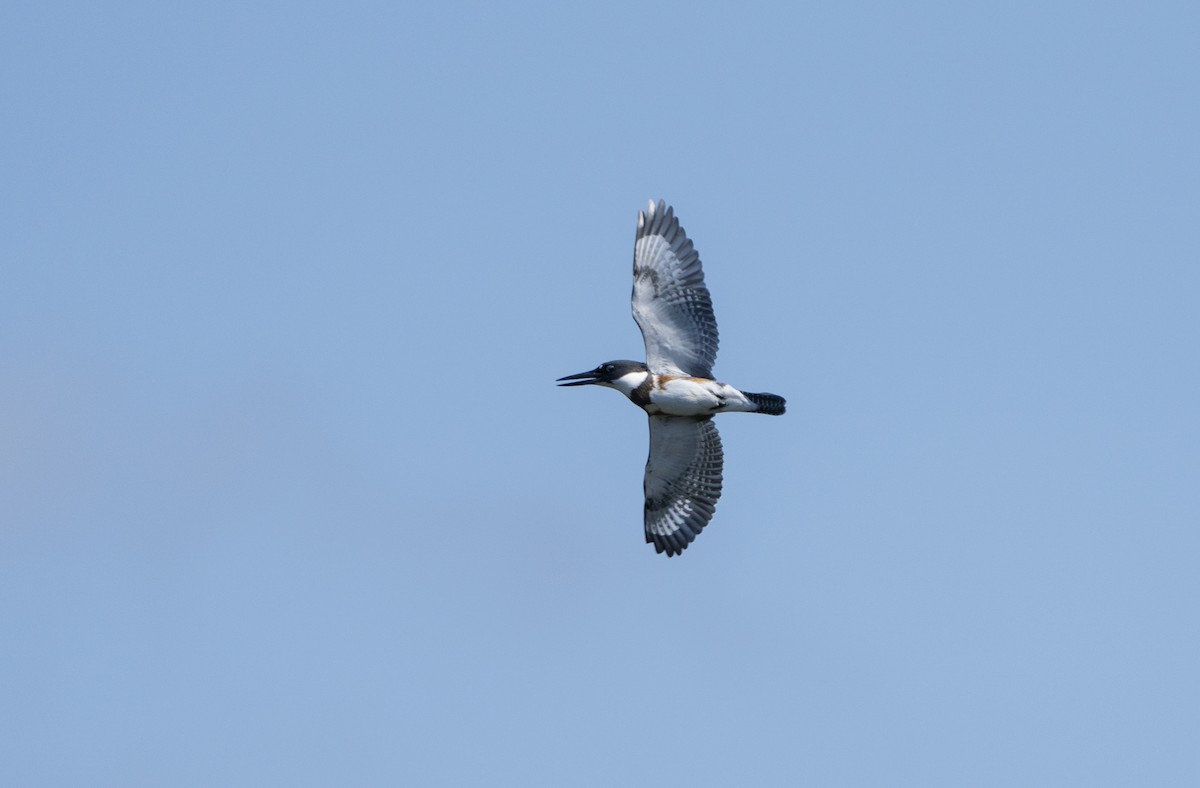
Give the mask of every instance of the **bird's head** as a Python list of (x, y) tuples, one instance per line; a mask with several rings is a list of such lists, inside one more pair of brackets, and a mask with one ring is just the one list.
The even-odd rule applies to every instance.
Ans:
[(571, 375), (558, 379), (560, 386), (598, 385), (623, 390), (627, 388), (631, 390), (641, 383), (648, 372), (648, 368), (644, 363), (626, 360), (615, 360), (602, 363), (591, 371)]

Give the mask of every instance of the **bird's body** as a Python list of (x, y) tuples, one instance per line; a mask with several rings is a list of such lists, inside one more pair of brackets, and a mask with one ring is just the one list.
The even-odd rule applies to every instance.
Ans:
[(650, 416), (650, 450), (644, 479), (646, 540), (670, 556), (681, 553), (711, 520), (722, 489), (723, 449), (711, 416), (726, 412), (756, 412), (782, 416), (787, 406), (782, 396), (745, 392), (711, 378), (718, 344), (718, 334), (710, 296), (705, 285), (699, 257), (670, 208), (661, 201), (639, 214), (634, 259), (633, 313), (645, 340), (647, 362), (609, 361), (588, 372), (560, 378), (561, 386), (600, 385), (618, 390)]
[(643, 372), (631, 372), (614, 381), (612, 385), (650, 415), (665, 415), (695, 417), (706, 417), (722, 412), (754, 412), (758, 408), (744, 393), (729, 385), (707, 378), (653, 373), (647, 370)]

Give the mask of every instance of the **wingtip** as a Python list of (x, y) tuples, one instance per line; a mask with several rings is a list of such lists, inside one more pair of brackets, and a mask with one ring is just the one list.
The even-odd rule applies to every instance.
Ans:
[(645, 211), (639, 211), (637, 227), (639, 231), (656, 232), (663, 228), (669, 228), (675, 225), (673, 206), (668, 206), (662, 198), (657, 201), (649, 199)]
[(646, 535), (646, 542), (654, 547), (656, 554), (661, 555), (665, 553), (667, 558), (672, 558), (683, 554), (684, 550), (690, 545), (690, 541), (685, 541), (681, 546), (668, 537), (661, 536), (657, 537)]
[(665, 214), (669, 214), (673, 212), (673, 208), (665, 203), (665, 200), (660, 198), (656, 201), (652, 199), (647, 200), (647, 206), (646, 213), (649, 218), (653, 218)]

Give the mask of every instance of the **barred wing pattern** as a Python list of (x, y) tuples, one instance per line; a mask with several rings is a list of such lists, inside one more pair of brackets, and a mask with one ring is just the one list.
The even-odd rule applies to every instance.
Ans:
[(644, 478), (645, 505), (644, 514), (646, 541), (654, 544), (656, 551), (673, 556), (682, 553), (712, 518), (722, 489), (723, 450), (718, 432), (711, 419), (656, 415), (649, 417), (650, 447)]
[(639, 212), (634, 258), (634, 282), (632, 294), (632, 312), (644, 338), (648, 367), (653, 373), (682, 375), (710, 378), (718, 347), (718, 332), (710, 295), (705, 283), (699, 256), (670, 208), (661, 200), (656, 205), (651, 201), (646, 212)]

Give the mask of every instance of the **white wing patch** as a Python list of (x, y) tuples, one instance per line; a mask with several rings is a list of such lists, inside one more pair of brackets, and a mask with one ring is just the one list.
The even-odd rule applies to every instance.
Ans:
[(718, 333), (710, 295), (705, 285), (699, 256), (670, 208), (661, 199), (657, 205), (650, 201), (647, 212), (639, 212), (634, 258), (633, 315), (643, 334), (648, 366), (652, 372), (710, 378), (718, 347)]
[(712, 518), (722, 489), (723, 450), (717, 430), (711, 419), (657, 415), (649, 417), (650, 447), (644, 478), (645, 505), (644, 514), (646, 541), (654, 544), (656, 551), (673, 556), (682, 553)]

